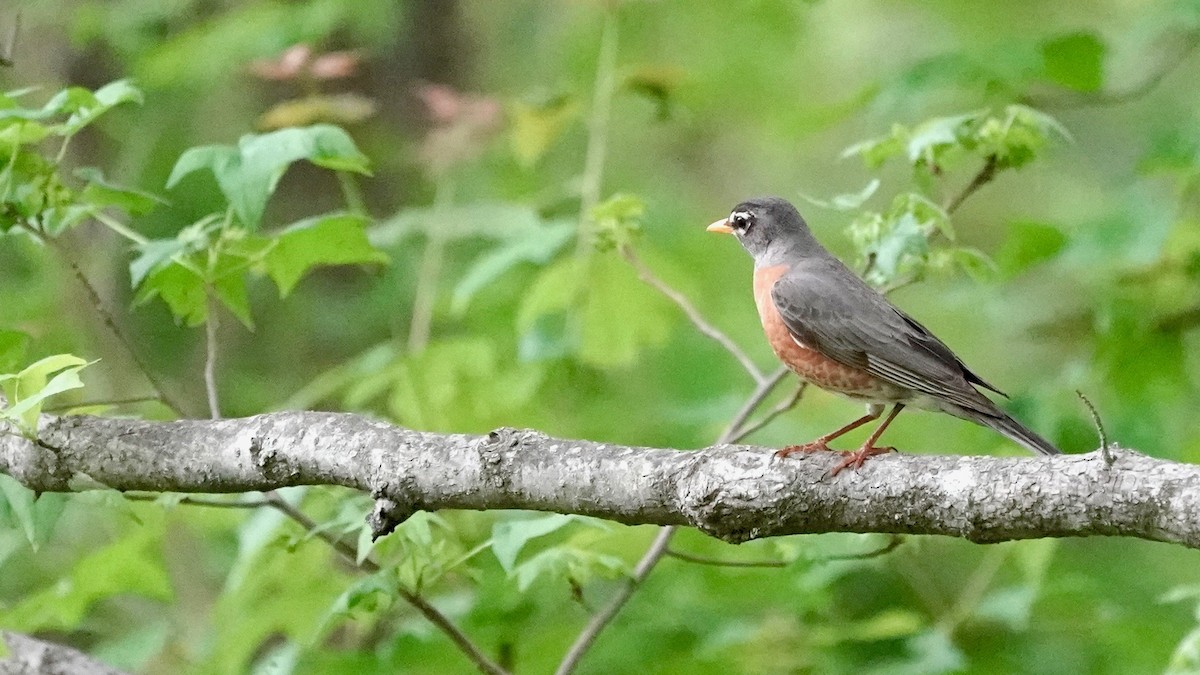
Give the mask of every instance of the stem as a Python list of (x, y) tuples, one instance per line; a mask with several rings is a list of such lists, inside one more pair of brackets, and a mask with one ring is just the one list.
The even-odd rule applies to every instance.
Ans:
[[(398, 593), (430, 622), (445, 633), (475, 665), (480, 671), (489, 675), (508, 675), (508, 671), (494, 662), (473, 643), (468, 636), (440, 611), (419, 595), (400, 586)], [(271, 506), (293, 520), (307, 531), (313, 533), (327, 543), (338, 553), (351, 564), (370, 573), (378, 572), (383, 568), (368, 556), (359, 563), (356, 550), (339, 537), (318, 527), (317, 523), (273, 491), (265, 495)]]
[[(428, 239), (419, 270), (408, 339), (408, 350), (412, 355), (421, 352), (428, 343), (431, 331), (432, 318), (437, 296), (437, 288), (442, 266), (447, 239), (446, 223), (436, 222), (426, 228)], [(444, 176), (438, 180), (435, 191), (433, 212), (435, 216), (443, 214), (453, 201), (454, 183)]]
[(769, 560), (761, 561), (741, 561), (710, 558), (668, 549), (665, 555), (684, 561), (699, 564), (714, 566), (745, 568), (780, 568), (785, 567), (790, 563), (786, 561)]
[(997, 156), (993, 154), (987, 157), (983, 166), (960, 192), (947, 201), (943, 208), (947, 215), (953, 214), (961, 205), (964, 201), (982, 187), (994, 179), (997, 171)]
[(359, 215), (367, 215), (367, 210), (364, 195), (354, 176), (349, 171), (337, 171), (336, 174), (348, 211), (351, 213)]
[(781, 414), (793, 408), (803, 396), (808, 386), (808, 382), (801, 382), (792, 395), (779, 403), (758, 420), (738, 429), (735, 435), (729, 442), (737, 442), (764, 427)]
[(674, 526), (666, 526), (661, 528), (653, 543), (638, 563), (632, 575), (603, 609), (593, 616), (583, 631), (579, 634), (556, 670), (554, 675), (567, 675), (575, 670), (583, 656), (603, 630), (642, 584), (659, 561), (666, 554), (670, 541), (678, 529)]
[(90, 300), (92, 306), (112, 334), (157, 393), (159, 400), (169, 407), (179, 416), (183, 416), (186, 408), (170, 394), (164, 384), (147, 364), (138, 354), (131, 343), (119, 328), (114, 317), (105, 307), (96, 289), (87, 278), (82, 269), (63, 244), (56, 239), (44, 236), (32, 229), (27, 227), (36, 236), (59, 255), (68, 265)]
[[(654, 541), (637, 564), (632, 575), (600, 612), (594, 615), (572, 644), (556, 671), (554, 675), (566, 675), (573, 672), (586, 652), (605, 628), (639, 588), (657, 564), (668, 553), (670, 542), (677, 530), (676, 526), (663, 526)], [(787, 372), (787, 368), (781, 368), (759, 384), (717, 440), (716, 444), (730, 443), (740, 438), (738, 429), (771, 392)]]
[(218, 353), (217, 334), (219, 327), (219, 321), (217, 311), (218, 307), (213, 298), (211, 289), (206, 289), (206, 301), (208, 306), (207, 319), (205, 323), (206, 335), (206, 357), (204, 367), (204, 381), (210, 415), (211, 419), (220, 419), (221, 415), (219, 399), (215, 373)]
[(996, 546), (989, 549), (980, 564), (968, 579), (957, 599), (937, 624), (948, 635), (953, 633), (961, 623), (967, 619), (978, 605), (1007, 556), (1007, 547)]
[(740, 430), (749, 417), (782, 380), (789, 370), (782, 366), (760, 383), (728, 424), (719, 437), (717, 444), (731, 443), (745, 435)]
[(618, 41), (618, 27), (615, 10), (606, 11), (601, 38), (590, 118), (588, 124), (588, 139), (581, 185), (580, 224), (577, 241), (577, 254), (583, 255), (587, 252), (589, 245), (587, 228), (583, 224), (590, 222), (593, 210), (600, 200), (601, 190), (613, 96), (615, 91), (615, 77)]
[(626, 245), (621, 247), (620, 253), (634, 268), (641, 280), (654, 288), (677, 305), (700, 332), (718, 343), (738, 361), (757, 383), (761, 384), (766, 377), (732, 339), (705, 319), (696, 308), (684, 295), (661, 280), (648, 268), (631, 247)]

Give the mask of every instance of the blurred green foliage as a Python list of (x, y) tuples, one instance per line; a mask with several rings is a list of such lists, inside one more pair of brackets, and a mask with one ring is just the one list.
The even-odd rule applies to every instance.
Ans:
[[(0, 415), (28, 427), (39, 409), (76, 409), (155, 418), (206, 415), (204, 325), (216, 326), (221, 411), (230, 416), (294, 407), (361, 411), (421, 429), (478, 433), (499, 425), (536, 427), (551, 434), (685, 449), (711, 443), (752, 388), (745, 372), (621, 259), (628, 249), (768, 369), (773, 365), (750, 301), (748, 258), (702, 228), (747, 196), (771, 192), (799, 202), (818, 236), (934, 330), (985, 377), (1013, 395), (1012, 412), (1071, 452), (1095, 448), (1095, 432), (1073, 389), (1096, 401), (1111, 439), (1165, 459), (1200, 461), (1200, 164), (1199, 3), (842, 3), (488, 2), (96, 0), (23, 3), (22, 32), (0, 96), (0, 371), (8, 400)], [(336, 489), (286, 490), (284, 497), (381, 567), (359, 570), (276, 510), (198, 507), (170, 494), (147, 504), (107, 491), (37, 496), (0, 475), (0, 627), (54, 636), (133, 672), (459, 673), (470, 667), (460, 652), (402, 597), (419, 592), (490, 655), (519, 672), (547, 672), (648, 546), (655, 531), (548, 513), (420, 513), (374, 545), (362, 525), (371, 500)], [(774, 562), (773, 568), (727, 568), (666, 558), (584, 660), (580, 673), (1194, 672), (1199, 661), (1196, 551), (1123, 539), (1036, 541), (982, 547), (948, 539), (910, 539), (883, 557), (844, 559), (886, 543), (876, 535), (821, 535), (727, 545), (685, 530), (672, 545), (699, 557)], [(888, 440), (907, 451), (1020, 452), (999, 436), (956, 420), (917, 414), (898, 420)], [(849, 419), (854, 406), (811, 390), (798, 407), (750, 439), (771, 446), (806, 440)], [(86, 277), (139, 359), (124, 350), (75, 272)]]

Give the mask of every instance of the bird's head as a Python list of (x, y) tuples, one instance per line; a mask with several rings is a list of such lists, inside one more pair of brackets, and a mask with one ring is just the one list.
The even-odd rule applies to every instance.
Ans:
[(794, 206), (786, 200), (778, 197), (761, 197), (744, 201), (735, 206), (727, 218), (712, 223), (707, 227), (707, 231), (733, 234), (759, 266), (774, 265), (811, 255), (820, 255), (824, 250), (812, 235), (806, 223)]

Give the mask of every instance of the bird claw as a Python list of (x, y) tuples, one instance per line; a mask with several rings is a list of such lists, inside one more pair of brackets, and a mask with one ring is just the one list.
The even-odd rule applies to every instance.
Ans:
[(832, 451), (828, 446), (826, 440), (818, 439), (807, 443), (796, 445), (789, 445), (773, 453), (775, 457), (784, 458), (792, 454), (800, 453), (809, 454), (820, 452), (828, 452)]
[(842, 470), (849, 467), (858, 470), (869, 457), (895, 451), (895, 447), (863, 447), (856, 451), (838, 451), (843, 455), (843, 459), (831, 469), (829, 475), (834, 476)]

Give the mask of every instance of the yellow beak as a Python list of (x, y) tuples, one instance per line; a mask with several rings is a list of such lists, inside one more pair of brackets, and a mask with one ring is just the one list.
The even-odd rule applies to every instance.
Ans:
[(713, 232), (729, 234), (733, 233), (733, 229), (728, 225), (728, 218), (714, 222), (705, 229), (710, 232)]

